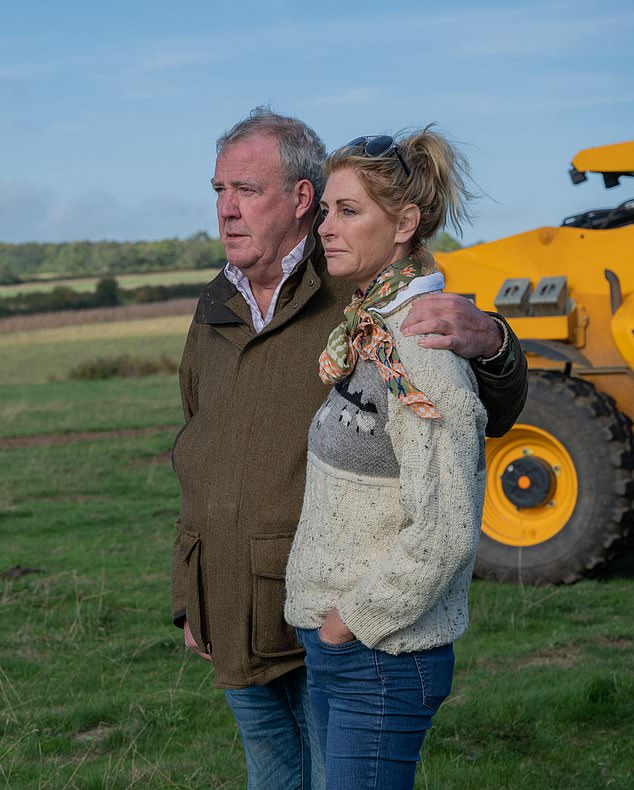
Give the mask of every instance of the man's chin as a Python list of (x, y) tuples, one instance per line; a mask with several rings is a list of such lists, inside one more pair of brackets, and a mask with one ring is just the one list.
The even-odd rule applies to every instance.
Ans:
[(242, 270), (248, 269), (255, 265), (258, 261), (257, 257), (252, 254), (250, 255), (244, 253), (244, 251), (234, 250), (225, 246), (225, 252), (227, 260), (233, 265)]

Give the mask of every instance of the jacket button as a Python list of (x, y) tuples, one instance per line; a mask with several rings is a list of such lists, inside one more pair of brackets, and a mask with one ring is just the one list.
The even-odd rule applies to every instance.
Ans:
[(308, 285), (312, 287), (313, 285), (314, 287), (315, 282), (313, 278), (310, 278), (308, 282)]
[(298, 303), (296, 302), (292, 304), (292, 308), (295, 309), (297, 309), (298, 305)]

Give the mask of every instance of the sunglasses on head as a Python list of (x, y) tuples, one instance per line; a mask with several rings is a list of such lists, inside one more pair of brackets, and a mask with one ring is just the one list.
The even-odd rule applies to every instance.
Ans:
[(382, 157), (390, 155), (393, 153), (397, 156), (407, 176), (410, 177), (410, 170), (398, 149), (398, 146), (393, 137), (388, 135), (375, 135), (371, 136), (364, 136), (356, 138), (345, 145), (343, 148), (356, 147), (363, 147), (364, 154), (370, 157)]

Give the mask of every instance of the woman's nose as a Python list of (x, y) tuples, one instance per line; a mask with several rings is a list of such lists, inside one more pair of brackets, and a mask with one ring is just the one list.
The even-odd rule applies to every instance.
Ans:
[(326, 237), (324, 236), (332, 235), (332, 221), (330, 220), (329, 215), (326, 215), (319, 226), (318, 231), (321, 237)]

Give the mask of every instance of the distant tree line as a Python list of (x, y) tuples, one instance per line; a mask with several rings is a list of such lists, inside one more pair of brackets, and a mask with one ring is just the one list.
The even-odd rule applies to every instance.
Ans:
[[(38, 279), (45, 275), (59, 279), (87, 276), (100, 277), (93, 292), (80, 292), (63, 285), (44, 291), (34, 291), (0, 299), (0, 317), (118, 305), (162, 301), (169, 299), (198, 296), (202, 286), (198, 284), (148, 285), (127, 289), (120, 288), (115, 275), (170, 270), (189, 270), (223, 266), (226, 260), (222, 243), (202, 232), (183, 240), (169, 239), (153, 242), (73, 242), (58, 244), (42, 244), (36, 243), (14, 244), (0, 243), (0, 285), (18, 284)], [(441, 233), (435, 240), (434, 249), (446, 252), (459, 248), (460, 244), (448, 233)]]
[[(56, 244), (46, 243), (0, 244), (0, 285), (18, 284), (39, 278), (43, 275), (59, 278), (85, 276), (107, 277), (128, 273), (154, 272), (168, 270), (186, 270), (222, 267), (226, 259), (223, 245), (219, 239), (212, 239), (204, 231), (183, 239), (168, 239), (152, 242), (81, 241)], [(446, 252), (459, 248), (460, 244), (447, 233), (441, 233), (435, 240), (434, 249)]]
[(168, 270), (187, 270), (220, 267), (226, 259), (221, 240), (210, 238), (204, 231), (185, 239), (167, 239), (151, 242), (80, 241), (56, 244), (48, 243), (0, 244), (0, 285), (18, 284), (50, 274), (56, 278), (86, 276), (113, 276), (126, 273), (154, 272)]
[(0, 318), (5, 317), (66, 310), (79, 310), (97, 307), (107, 307), (128, 304), (164, 301), (175, 298), (197, 297), (202, 289), (203, 283), (191, 283), (168, 285), (148, 285), (125, 289), (119, 287), (115, 277), (104, 277), (98, 281), (94, 291), (90, 292), (77, 291), (68, 286), (59, 286), (47, 291), (34, 291), (0, 299)]
[(446, 232), (441, 232), (434, 238), (432, 246), (433, 251), (445, 252), (446, 253), (461, 249), (462, 246), (458, 240)]

